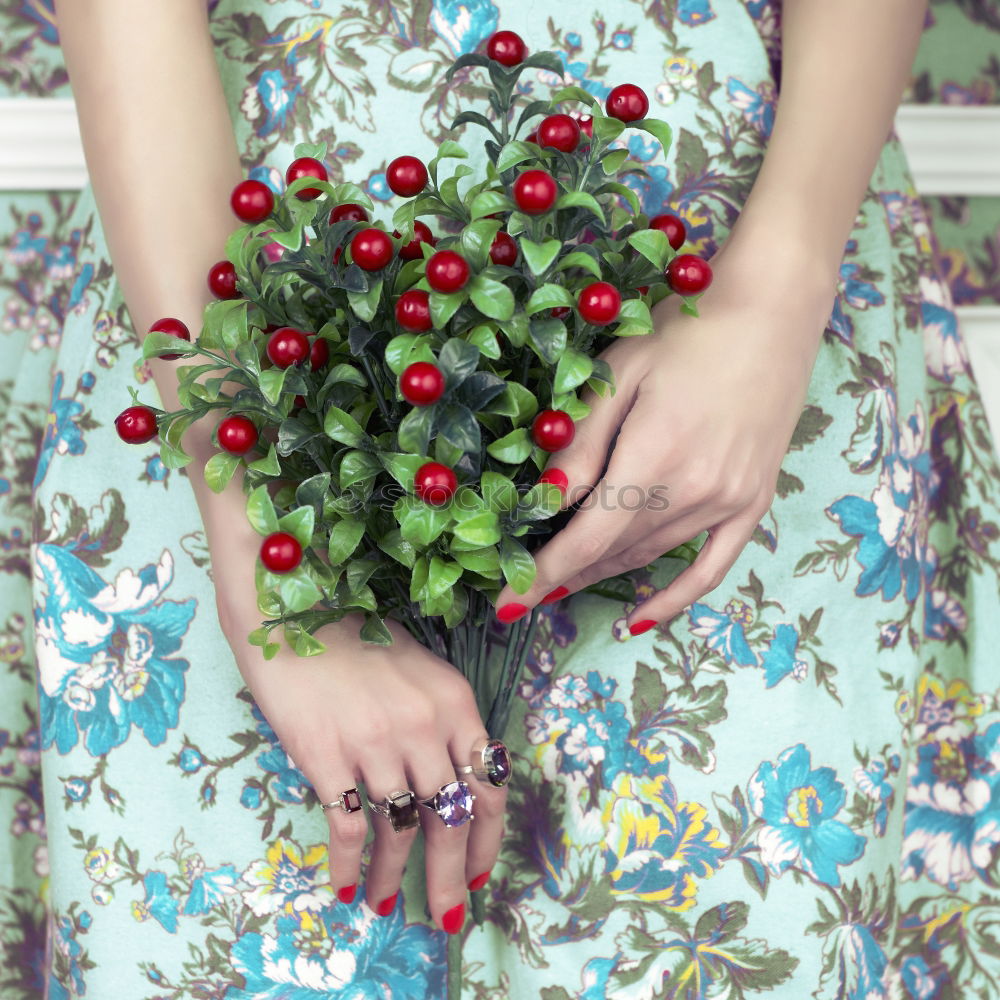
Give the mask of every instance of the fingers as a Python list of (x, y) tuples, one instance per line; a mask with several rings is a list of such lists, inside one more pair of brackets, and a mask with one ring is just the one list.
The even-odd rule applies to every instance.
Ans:
[[(369, 906), (380, 916), (388, 916), (394, 911), (406, 863), (419, 829), (419, 818), (413, 814), (414, 824), (408, 828), (394, 829), (392, 820), (378, 812), (373, 806), (388, 806), (386, 799), (401, 792), (404, 796), (397, 798), (395, 803), (396, 825), (401, 827), (407, 821), (411, 811), (405, 807), (405, 794), (408, 789), (401, 765), (392, 779), (387, 779), (387, 770), (372, 778), (365, 777), (371, 805), (371, 821), (374, 831), (374, 843), (365, 883), (366, 897)], [(414, 803), (411, 810), (418, 809)]]
[[(507, 787), (495, 787), (487, 781), (483, 781), (468, 773), (458, 775), (467, 781), (476, 797), (474, 805), (475, 819), (470, 828), (465, 865), (465, 880), (467, 888), (472, 891), (480, 889), (486, 885), (499, 853), (504, 830), (504, 821), (507, 799)], [(472, 753), (482, 747), (487, 738), (485, 731), (481, 731), (466, 739), (464, 735), (452, 744), (452, 755), (457, 767), (467, 766), (480, 762), (481, 753)]]
[[(364, 808), (349, 812), (341, 806), (324, 809), (329, 827), (329, 860), (330, 882), (339, 901), (343, 903), (353, 903), (360, 878), (362, 851), (367, 837), (368, 827)], [(355, 790), (355, 779), (344, 772), (334, 773), (329, 783), (324, 782), (321, 789), (317, 788), (321, 803), (327, 804), (343, 800), (342, 793), (353, 789), (354, 795), (347, 795), (347, 805), (361, 804), (360, 793)]]
[(694, 562), (674, 579), (668, 586), (637, 606), (628, 616), (628, 628), (633, 635), (640, 634), (653, 626), (670, 620), (683, 610), (719, 585), (750, 539), (759, 520), (757, 516), (745, 513), (721, 523), (710, 531), (709, 537)]

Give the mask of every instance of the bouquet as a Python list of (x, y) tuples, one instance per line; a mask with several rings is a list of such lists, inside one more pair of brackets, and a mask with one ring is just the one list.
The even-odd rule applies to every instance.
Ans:
[[(388, 227), (372, 217), (375, 208), (360, 186), (328, 182), (322, 146), (299, 145), (280, 196), (258, 180), (245, 180), (233, 190), (231, 205), (241, 222), (207, 279), (214, 296), (195, 341), (180, 320), (161, 319), (143, 341), (144, 357), (189, 361), (178, 369), (180, 410), (169, 413), (134, 402), (115, 421), (121, 439), (137, 443), (159, 436), (163, 463), (174, 469), (191, 461), (180, 445), (188, 426), (211, 413), (224, 414), (213, 435), (219, 449), (203, 469), (209, 487), (220, 492), (242, 467), (247, 517), (262, 539), (255, 583), (263, 622), (249, 637), (269, 657), (276, 653), (275, 630), (303, 657), (323, 651), (315, 630), (348, 614), (363, 614), (362, 639), (391, 644), (386, 619), (396, 619), (424, 644), (463, 670), (475, 689), (490, 735), (500, 738), (531, 635), (534, 613), (504, 628), (492, 607), (505, 581), (522, 594), (535, 579), (533, 553), (572, 513), (565, 475), (549, 459), (567, 445), (590, 410), (579, 390), (613, 391), (613, 372), (598, 355), (613, 339), (651, 333), (650, 306), (669, 294), (681, 294), (688, 314), (712, 277), (706, 260), (679, 252), (687, 233), (674, 214), (647, 218), (622, 176), (639, 173), (620, 138), (627, 128), (641, 129), (669, 148), (669, 125), (648, 117), (648, 98), (629, 82), (613, 88), (603, 106), (583, 89), (570, 85), (541, 100), (520, 80), (527, 69), (564, 75), (555, 52), (528, 53), (518, 34), (500, 30), (479, 53), (459, 57), (446, 76), (485, 70), (491, 82), (488, 113), (463, 110), (450, 128), (474, 126), (487, 133), (475, 168), (464, 145), (447, 138), (427, 164), (411, 155), (398, 156), (386, 168), (387, 185), (403, 200)], [(589, 589), (620, 599), (635, 599), (627, 575)], [(669, 554), (693, 559), (691, 544)]]

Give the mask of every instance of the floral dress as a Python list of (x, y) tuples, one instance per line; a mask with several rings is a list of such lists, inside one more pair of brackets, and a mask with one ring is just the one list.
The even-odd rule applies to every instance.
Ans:
[[(63, 329), (31, 330), (0, 386), (3, 594), (0, 747), (9, 832), (0, 842), (0, 995), (7, 998), (460, 1000), (631, 1000), (758, 997), (939, 1000), (1000, 995), (1000, 732), (996, 672), (1000, 635), (1000, 470), (951, 300), (931, 254), (931, 233), (896, 135), (888, 137), (848, 242), (810, 392), (766, 516), (722, 585), (667, 626), (629, 638), (622, 603), (582, 594), (543, 609), (507, 735), (516, 763), (502, 854), (484, 893), (481, 924), (470, 919), (452, 947), (427, 917), (416, 856), (396, 910), (387, 918), (335, 900), (328, 884), (327, 825), (312, 790), (247, 692), (218, 626), (204, 533), (186, 475), (164, 468), (154, 445), (125, 449), (112, 426), (137, 378), (143, 400), (157, 399), (117, 287), (89, 191), (65, 220), (73, 282)], [(602, 98), (620, 81), (640, 83), (676, 138), (667, 156), (641, 133), (625, 132), (628, 152), (649, 174), (633, 183), (647, 214), (676, 211), (688, 225), (688, 250), (710, 259), (731, 231), (765, 154), (780, 83), (780, 6), (771, 0), (508, 0), (223, 0), (212, 7), (211, 27), (248, 174), (279, 188), (295, 142), (326, 141), (331, 177), (361, 183), (387, 221), (394, 206), (384, 167), (402, 151), (426, 158), (480, 85), (474, 72), (445, 83), (445, 67), (502, 26), (562, 58), (564, 75), (532, 71), (521, 79), (535, 97), (571, 82)], [(16, 247), (26, 270), (40, 254), (28, 219)], [(48, 408), (37, 462), (24, 427)], [(668, 566), (636, 577), (642, 592), (663, 583)]]

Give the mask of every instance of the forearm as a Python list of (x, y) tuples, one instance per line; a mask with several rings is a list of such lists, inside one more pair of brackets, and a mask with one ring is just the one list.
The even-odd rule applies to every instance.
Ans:
[(782, 17), (782, 82), (774, 126), (762, 166), (733, 233), (776, 249), (783, 245), (798, 270), (806, 269), (833, 294), (843, 253), (908, 79), (925, 20), (926, 0), (785, 0)]
[[(213, 52), (204, 0), (59, 0), (57, 12), (61, 41), (76, 103), (89, 173), (114, 268), (135, 328), (141, 336), (158, 317), (175, 316), (185, 322), (196, 336), (203, 308), (209, 297), (205, 278), (210, 265), (222, 257), (225, 240), (236, 224), (228, 205), (231, 189), (242, 178), (239, 156)], [(176, 362), (155, 361), (150, 364), (165, 407), (176, 410)], [(207, 428), (196, 425), (185, 442), (201, 459), (208, 453)]]

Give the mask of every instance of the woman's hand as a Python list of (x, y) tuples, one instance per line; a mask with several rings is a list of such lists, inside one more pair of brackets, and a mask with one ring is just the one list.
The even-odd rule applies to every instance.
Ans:
[[(316, 632), (328, 652), (305, 659), (284, 646), (274, 658), (265, 662), (260, 649), (247, 643), (247, 635), (261, 623), (253, 580), (260, 540), (243, 514), (245, 499), (235, 480), (221, 495), (211, 494), (196, 471), (190, 477), (203, 514), (210, 549), (220, 622), (248, 688), (285, 749), (324, 803), (336, 800), (342, 792), (363, 783), (369, 801), (379, 803), (394, 792), (410, 789), (420, 799), (431, 797), (441, 786), (456, 779), (455, 768), (470, 764), (472, 747), (487, 736), (471, 687), (457, 669), (425, 648), (398, 624), (388, 622), (395, 640), (391, 647), (376, 646), (359, 639), (360, 619), (354, 615)], [(507, 792), (465, 774), (475, 798), (473, 822), (452, 829), (430, 810), (418, 807), (424, 837), (428, 903), (436, 924), (453, 933), (462, 927), (468, 883), (489, 872), (498, 856)], [(330, 882), (341, 901), (350, 901), (361, 878), (361, 859), (370, 820), (375, 833), (364, 889), (370, 907), (384, 915), (390, 913), (416, 830), (394, 832), (389, 820), (373, 812), (328, 809)]]
[(668, 297), (654, 311), (654, 334), (615, 341), (602, 355), (615, 373), (616, 394), (602, 398), (588, 391), (583, 398), (593, 407), (568, 447), (553, 454), (547, 465), (561, 469), (568, 478), (567, 503), (587, 498), (565, 527), (536, 553), (537, 578), (524, 596), (507, 586), (496, 601), (503, 620), (516, 620), (520, 611), (646, 564), (707, 529), (710, 535), (694, 563), (665, 588), (638, 605), (627, 618), (633, 635), (668, 620), (721, 583), (772, 502), (778, 473), (803, 405), (820, 338), (833, 306), (833, 286), (804, 273), (798, 281), (794, 269), (761, 268), (762, 255), (729, 244), (712, 259), (714, 281), (698, 302), (698, 318), (681, 313), (679, 296)]

